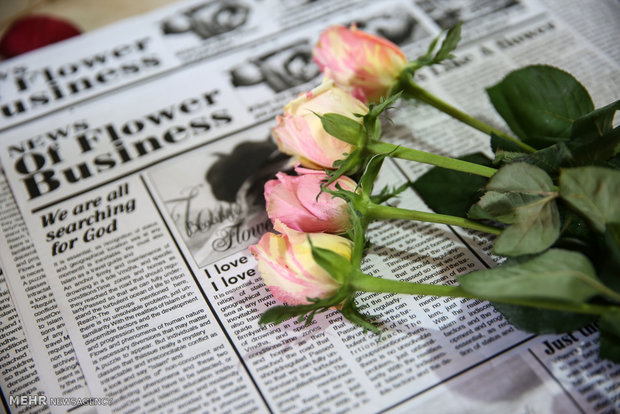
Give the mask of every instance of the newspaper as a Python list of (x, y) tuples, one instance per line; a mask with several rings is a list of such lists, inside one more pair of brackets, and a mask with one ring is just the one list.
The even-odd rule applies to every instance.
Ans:
[[(530, 63), (549, 63), (571, 72), (590, 90), (597, 107), (619, 98), (620, 70), (620, 5), (619, 1), (440, 0), (388, 1), (217, 0), (184, 2), (0, 63), (0, 159), (4, 170), (0, 182), (0, 382), (3, 408), (9, 412), (91, 413), (170, 412), (293, 413), (346, 412), (607, 413), (620, 412), (620, 366), (597, 358), (598, 330), (594, 324), (562, 335), (533, 335), (515, 329), (489, 303), (475, 300), (373, 293), (358, 294), (357, 304), (383, 332), (375, 336), (350, 323), (335, 310), (317, 315), (309, 327), (292, 320), (273, 327), (257, 324), (261, 313), (277, 303), (263, 283), (247, 248), (271, 228), (264, 210), (263, 183), (288, 164), (269, 137), (274, 117), (292, 97), (319, 84), (321, 75), (311, 60), (311, 49), (321, 30), (331, 23), (350, 24), (391, 39), (414, 59), (443, 28), (463, 20), (464, 40), (451, 61), (419, 72), (418, 81), (433, 93), (502, 128), (483, 91), (513, 69)], [(496, 265), (491, 240), (483, 234), (442, 225), (394, 221), (372, 224), (370, 235), (372, 247), (363, 264), (368, 274), (427, 283), (454, 284), (456, 275)], [(391, 113), (393, 124), (386, 132), (386, 140), (450, 156), (489, 151), (487, 138), (428, 107), (407, 103)], [(417, 179), (429, 166), (390, 160), (379, 178), (390, 185)], [(405, 208), (428, 209), (411, 190), (396, 201)]]

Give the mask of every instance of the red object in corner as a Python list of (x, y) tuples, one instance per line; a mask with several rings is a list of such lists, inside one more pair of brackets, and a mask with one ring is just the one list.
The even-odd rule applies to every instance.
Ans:
[(12, 57), (77, 35), (81, 34), (81, 30), (68, 21), (52, 17), (40, 15), (30, 15), (17, 20), (9, 27), (0, 41), (0, 54), (6, 58)]

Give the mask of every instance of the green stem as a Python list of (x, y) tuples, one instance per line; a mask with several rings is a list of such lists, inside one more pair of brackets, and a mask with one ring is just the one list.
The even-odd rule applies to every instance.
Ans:
[(376, 204), (373, 203), (367, 206), (366, 214), (373, 219), (404, 219), (421, 221), (452, 225), (486, 232), (492, 234), (497, 235), (501, 234), (501, 229), (485, 225), (474, 221), (459, 217), (447, 215), (411, 210)]
[(388, 153), (392, 157), (433, 165), (454, 170), (473, 174), (489, 178), (494, 175), (497, 171), (496, 169), (465, 161), (413, 149), (383, 142), (370, 142), (367, 147), (367, 151), (376, 154), (384, 154)]
[(370, 292), (393, 293), (398, 293), (420, 295), (442, 296), (488, 300), (514, 305), (533, 307), (551, 310), (587, 314), (600, 315), (610, 310), (613, 306), (598, 305), (592, 304), (575, 304), (550, 301), (542, 301), (523, 299), (506, 299), (488, 298), (466, 292), (461, 286), (423, 284), (375, 277), (359, 272), (351, 281), (351, 288), (358, 291)]
[(378, 155), (389, 154), (390, 157), (398, 158), (427, 164), (482, 176), (488, 178), (494, 175), (497, 171), (497, 169), (469, 162), (414, 149), (384, 142), (378, 141), (364, 141), (360, 144), (358, 136), (342, 134), (338, 139), (363, 149), (367, 152)]
[[(351, 263), (358, 268), (361, 264), (363, 258), (364, 248), (366, 244), (365, 235), (370, 219), (367, 217), (362, 217), (355, 224), (353, 239), (353, 249)], [(356, 214), (353, 210), (351, 214)]]
[(534, 148), (523, 142), (467, 114), (447, 103), (418, 85), (410, 79), (409, 75), (407, 80), (403, 80), (402, 84), (404, 91), (408, 96), (412, 97), (432, 106), (462, 122), (488, 135), (494, 134), (517, 145), (523, 150), (528, 153), (532, 153), (536, 151)]

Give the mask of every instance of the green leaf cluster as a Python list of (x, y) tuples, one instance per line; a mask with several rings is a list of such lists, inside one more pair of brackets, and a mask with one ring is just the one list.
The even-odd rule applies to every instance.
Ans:
[(560, 216), (555, 200), (557, 196), (551, 178), (541, 169), (533, 165), (521, 161), (507, 165), (491, 178), (486, 186), (486, 191), (477, 203), (473, 205), (469, 211), (470, 218), (495, 220), (510, 225), (495, 239), (494, 252), (499, 255), (512, 256), (537, 253), (549, 248), (558, 238), (560, 231)]
[(489, 180), (439, 168), (432, 169), (414, 183), (413, 187), (429, 206), (439, 213), (467, 212), (468, 218), (506, 226), (494, 242), (494, 253), (512, 258), (498, 268), (470, 273), (459, 278), (460, 285), (468, 292), (493, 301), (501, 312), (517, 327), (538, 333), (559, 332), (580, 327), (600, 315), (601, 355), (620, 362), (620, 315), (620, 220), (620, 127), (613, 127), (614, 114), (620, 109), (620, 100), (596, 110), (586, 89), (570, 74), (553, 66), (535, 65), (513, 71), (498, 83), (487, 89), (490, 101), (514, 134), (524, 143), (534, 148), (536, 152), (526, 152), (521, 145), (494, 134), (490, 136), (491, 147), (495, 154), (492, 164), (500, 169)]

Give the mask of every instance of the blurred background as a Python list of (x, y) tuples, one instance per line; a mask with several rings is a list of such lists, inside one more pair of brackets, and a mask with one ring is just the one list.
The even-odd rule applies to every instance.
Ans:
[[(143, 13), (175, 2), (175, 0), (90, 0), (0, 0), (0, 38), (4, 39), (7, 31), (21, 19), (35, 15), (42, 15), (67, 22), (81, 32), (87, 32), (125, 18)], [(31, 43), (44, 42), (53, 38), (54, 34), (46, 37), (42, 30), (50, 30), (58, 32), (58, 28), (53, 25), (43, 25), (39, 24), (28, 26), (17, 33), (19, 38), (36, 36), (36, 40), (26, 40)]]
[(127, 17), (135, 15), (175, 2), (174, 0), (137, 0), (131, 1), (121, 0), (0, 0), (0, 7), (0, 31), (4, 32), (9, 25), (16, 19), (29, 14), (45, 14), (63, 18), (74, 23), (84, 31), (89, 31)]

